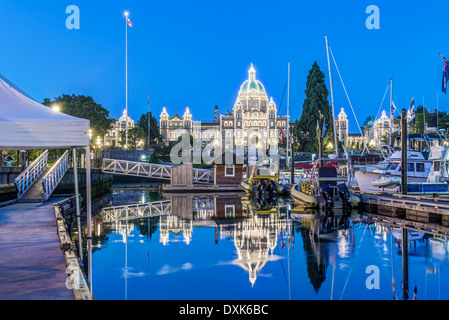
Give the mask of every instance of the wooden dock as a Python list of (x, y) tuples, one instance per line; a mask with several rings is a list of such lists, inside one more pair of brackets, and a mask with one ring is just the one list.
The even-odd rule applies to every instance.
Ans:
[(53, 200), (47, 203), (21, 203), (0, 207), (0, 300), (75, 300), (74, 291), (66, 287), (66, 259), (62, 250), (59, 237), (57, 231), (57, 227), (53, 205), (58, 200)]
[(362, 205), (366, 209), (373, 207), (382, 212), (383, 215), (400, 218), (403, 217), (413, 221), (429, 223), (441, 223), (442, 225), (449, 226), (449, 198), (446, 196), (433, 196), (411, 195), (393, 194), (364, 192), (354, 190), (353, 193), (361, 198)]

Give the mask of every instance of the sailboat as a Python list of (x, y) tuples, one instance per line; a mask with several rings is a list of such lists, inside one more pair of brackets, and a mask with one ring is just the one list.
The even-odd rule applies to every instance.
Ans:
[[(360, 203), (360, 199), (351, 195), (350, 191), (353, 181), (353, 167), (349, 155), (345, 149), (345, 157), (339, 157), (337, 134), (336, 129), (334, 124), (335, 154), (328, 158), (321, 158), (316, 160), (313, 167), (311, 177), (308, 181), (301, 181), (293, 187), (290, 191), (291, 196), (296, 202), (301, 204), (306, 207), (312, 208), (318, 205), (319, 200), (325, 200), (326, 210), (336, 208), (351, 209)], [(332, 113), (333, 120), (335, 124), (334, 102), (329, 54), (329, 47), (327, 37), (325, 37), (326, 41), (327, 54), (329, 73)]]

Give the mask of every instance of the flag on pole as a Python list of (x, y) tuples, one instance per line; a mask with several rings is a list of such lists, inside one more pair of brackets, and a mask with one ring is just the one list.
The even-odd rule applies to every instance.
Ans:
[(127, 23), (129, 27), (133, 28), (133, 24), (132, 23), (128, 17), (126, 17), (127, 19)]
[(283, 140), (285, 136), (285, 132), (284, 134), (283, 130), (281, 130), (280, 137), (280, 143), (283, 144)]
[(443, 91), (446, 95), (447, 94), (447, 90), (446, 92), (447, 86), (447, 81), (449, 76), (449, 72), (448, 61), (445, 57), (444, 60), (443, 76), (442, 83), (442, 93)]
[(412, 117), (413, 125), (417, 124), (416, 123), (415, 113), (414, 98), (414, 97), (413, 97), (409, 108), (410, 108), (411, 115)]
[(392, 103), (390, 110), (390, 118), (391, 124), (394, 124), (394, 115), (397, 109), (397, 108), (393, 100)]

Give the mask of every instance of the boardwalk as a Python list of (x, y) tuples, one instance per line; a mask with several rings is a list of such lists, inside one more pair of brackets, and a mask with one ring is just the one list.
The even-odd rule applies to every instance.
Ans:
[(26, 203), (16, 204), (0, 208), (0, 300), (74, 300), (73, 290), (67, 289), (65, 284), (67, 276), (65, 272), (66, 267), (64, 255), (60, 248), (60, 245), (53, 208), (53, 201), (44, 204)]

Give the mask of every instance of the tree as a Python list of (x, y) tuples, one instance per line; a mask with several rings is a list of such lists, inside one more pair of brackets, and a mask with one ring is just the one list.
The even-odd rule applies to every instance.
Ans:
[(109, 129), (111, 128), (111, 121), (109, 118), (109, 111), (101, 106), (100, 104), (96, 103), (92, 97), (81, 95), (76, 96), (75, 94), (69, 95), (63, 94), (62, 97), (57, 97), (52, 101), (48, 98), (44, 99), (43, 105), (50, 107), (57, 105), (63, 113), (76, 117), (90, 120), (90, 126), (95, 136), (104, 137)]
[(361, 130), (364, 135), (365, 132), (365, 128), (367, 127), (368, 123), (373, 122), (375, 121), (375, 117), (372, 115), (371, 115), (367, 117), (366, 118), (362, 125)]
[(159, 127), (157, 119), (153, 116), (151, 112), (150, 112), (150, 129), (151, 127), (150, 133), (151, 133), (150, 137), (151, 141), (149, 145), (148, 140), (148, 115), (149, 113), (143, 114), (141, 116), (137, 122), (137, 127), (142, 128), (145, 134), (145, 139), (144, 137), (145, 144), (149, 147), (154, 144), (158, 144), (162, 139), (161, 135), (160, 134)]
[[(133, 128), (128, 130), (128, 144), (127, 149), (131, 150), (135, 150), (139, 147), (143, 147), (143, 143), (141, 144), (140, 145), (140, 141), (144, 141), (145, 135), (145, 133), (143, 129), (139, 127), (135, 127)], [(122, 130), (121, 132), (120, 130), (120, 139), (119, 144), (124, 148), (126, 145), (126, 130)]]
[(326, 121), (327, 136), (324, 143), (327, 144), (328, 142), (333, 140), (333, 119), (331, 113), (331, 108), (328, 99), (329, 93), (324, 80), (325, 76), (315, 60), (307, 78), (305, 94), (306, 94), (306, 98), (303, 104), (302, 114), (300, 119), (294, 130), (296, 137), (299, 142), (301, 151), (315, 153), (318, 151), (317, 129), (317, 123), (322, 128), (324, 120)]

